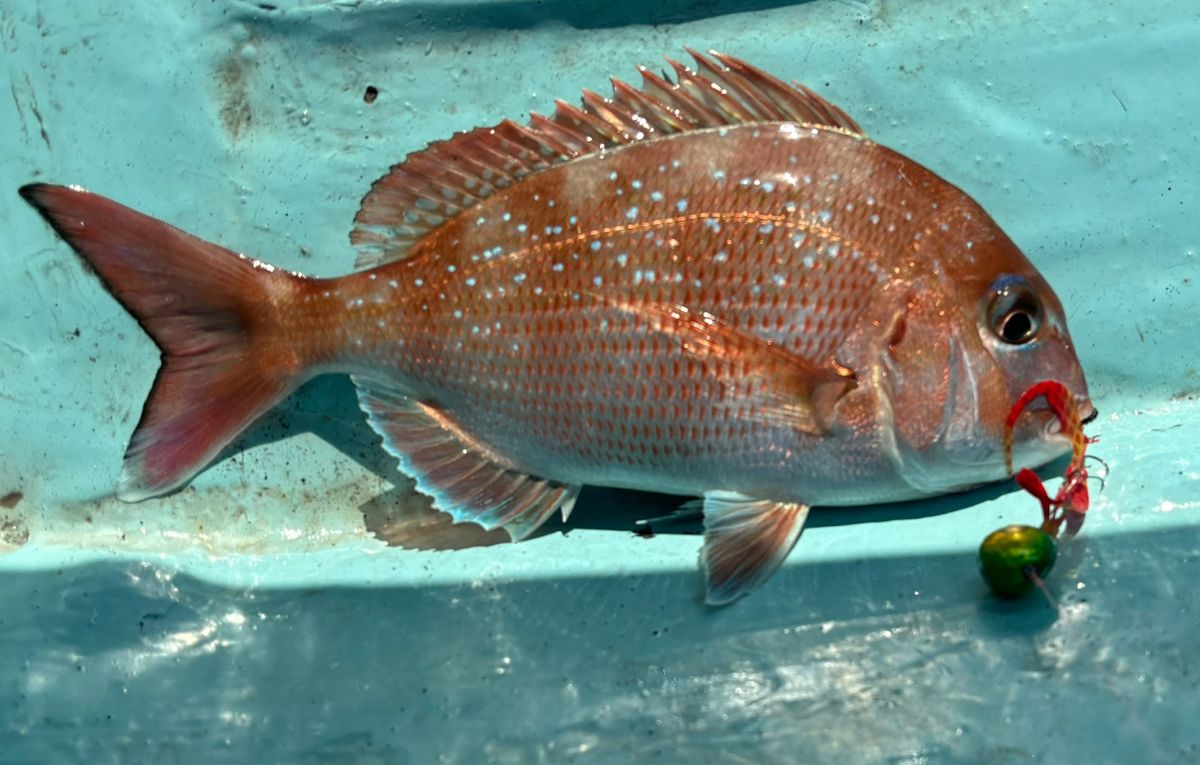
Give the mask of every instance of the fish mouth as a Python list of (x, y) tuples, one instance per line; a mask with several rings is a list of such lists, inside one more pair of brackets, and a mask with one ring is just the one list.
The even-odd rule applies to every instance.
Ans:
[[(1039, 398), (1031, 402), (1024, 412), (1025, 417), (1030, 418), (1029, 422), (1032, 426), (1038, 418), (1045, 418), (1039, 432), (1044, 436), (1062, 436), (1063, 424), (1049, 402), (1043, 398)], [(1075, 407), (1082, 427), (1095, 421), (1099, 415), (1099, 411), (1087, 396), (1080, 396), (1075, 398)], [(1036, 433), (1038, 429), (1035, 424), (1033, 429)]]
[(1085, 399), (1079, 407), (1081, 415), (1081, 425), (1088, 425), (1097, 419), (1099, 415), (1099, 410), (1093, 405), (1091, 401)]
[[(1080, 398), (1076, 400), (1076, 410), (1079, 415), (1081, 428), (1095, 421), (1099, 415), (1099, 411), (1089, 399), (1085, 398)], [(1051, 410), (1039, 408), (1039, 411), (1046, 411), (1050, 416), (1050, 420), (1045, 427), (1045, 432), (1052, 435), (1059, 435), (1062, 431), (1062, 424), (1057, 417)]]

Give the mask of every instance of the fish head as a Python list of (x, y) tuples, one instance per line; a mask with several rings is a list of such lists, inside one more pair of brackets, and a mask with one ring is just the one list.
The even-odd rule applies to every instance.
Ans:
[[(888, 348), (888, 362), (893, 369), (891, 402), (901, 474), (918, 494), (936, 494), (959, 490), (1007, 477), (1005, 455), (1006, 419), (1015, 402), (1035, 383), (1050, 380), (1062, 382), (1073, 395), (1080, 417), (1088, 421), (1095, 413), (1061, 303), (1051, 287), (1013, 242), (975, 203), (963, 204), (964, 215), (937, 246), (919, 290), (911, 288), (902, 310), (900, 340)], [(1013, 458), (1018, 466), (1043, 465), (1069, 451), (1072, 444), (1047, 401), (1034, 401), (1013, 428)]]

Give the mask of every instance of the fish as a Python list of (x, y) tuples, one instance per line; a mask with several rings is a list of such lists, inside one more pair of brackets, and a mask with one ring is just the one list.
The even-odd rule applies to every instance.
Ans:
[[(357, 269), (339, 278), (318, 278), (280, 269), (208, 242), (82, 188), (36, 183), (19, 192), (84, 260), (162, 350), (160, 369), (124, 457), (116, 496), (130, 502), (160, 496), (184, 486), (247, 426), (305, 382), (322, 374), (350, 374), (366, 419), (416, 488), (449, 515), (524, 541), (557, 512), (566, 520), (584, 484), (697, 497), (686, 506), (702, 514), (705, 601), (725, 605), (756, 589), (778, 569), (800, 537), (811, 507), (863, 505), (939, 495), (1005, 479), (1006, 414), (1021, 392), (1037, 380), (1057, 379), (1074, 392), (1082, 415), (1094, 411), (1060, 301), (1037, 269), (974, 199), (926, 167), (876, 142), (847, 113), (803, 85), (785, 82), (729, 54), (688, 50), (694, 65), (667, 58), (670, 72), (640, 67), (640, 88), (614, 78), (609, 98), (585, 89), (578, 106), (558, 99), (553, 113), (466, 131), (412, 154), (372, 184), (349, 231)], [(1049, 408), (1033, 404), (1014, 425), (1011, 448), (1022, 464), (1041, 465), (1070, 449)]]

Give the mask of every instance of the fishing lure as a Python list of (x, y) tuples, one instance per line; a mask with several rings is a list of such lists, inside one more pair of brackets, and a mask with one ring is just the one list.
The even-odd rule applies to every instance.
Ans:
[(1066, 469), (1063, 482), (1055, 496), (1051, 497), (1037, 474), (1029, 468), (1022, 468), (1014, 477), (1016, 483), (1040, 501), (1043, 517), (1042, 530), (1055, 537), (1065, 521), (1067, 537), (1075, 536), (1081, 528), (1090, 502), (1088, 486), (1088, 474), (1085, 461), (1087, 447), (1099, 439), (1086, 437), (1076, 401), (1065, 385), (1056, 381), (1042, 381), (1031, 386), (1014, 405), (1007, 416), (1005, 427), (1005, 458), (1007, 472), (1013, 474), (1012, 451), (1012, 431), (1020, 415), (1036, 399), (1043, 397), (1058, 419), (1062, 432), (1068, 435), (1072, 444), (1072, 458)]
[(1013, 429), (1021, 415), (1036, 399), (1043, 397), (1058, 420), (1062, 432), (1071, 439), (1072, 456), (1064, 475), (1064, 481), (1052, 498), (1039, 476), (1030, 468), (1022, 468), (1013, 476), (1018, 485), (1037, 499), (1041, 505), (1043, 521), (1040, 528), (1024, 525), (1013, 525), (998, 530), (986, 537), (979, 549), (980, 572), (992, 591), (1001, 598), (1018, 598), (1038, 587), (1044, 588), (1043, 579), (1053, 566), (1057, 556), (1056, 538), (1065, 523), (1067, 538), (1073, 537), (1081, 528), (1090, 502), (1086, 464), (1086, 448), (1098, 439), (1087, 437), (1083, 430), (1084, 421), (1068, 388), (1059, 381), (1041, 381), (1028, 388), (1011, 409), (1006, 419), (1004, 436), (1005, 462), (1008, 473), (1013, 474), (1012, 444)]

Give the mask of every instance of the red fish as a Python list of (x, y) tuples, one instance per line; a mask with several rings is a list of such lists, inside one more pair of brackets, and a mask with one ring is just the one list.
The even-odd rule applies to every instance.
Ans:
[[(811, 504), (850, 505), (928, 496), (1004, 478), (1004, 421), (1011, 402), (1036, 379), (1061, 379), (1091, 408), (1060, 303), (1042, 277), (978, 203), (924, 167), (870, 140), (847, 114), (804, 87), (788, 85), (730, 56), (695, 54), (696, 70), (672, 61), (673, 81), (642, 68), (642, 88), (615, 81), (611, 99), (585, 91), (581, 108), (559, 101), (554, 115), (472, 131), (430, 146), (392, 169), (366, 195), (351, 234), (361, 271), (324, 280), (274, 269), (80, 189), (38, 184), (21, 190), (162, 348), (164, 362), (127, 451), (118, 496), (134, 502), (182, 486), (251, 422), (305, 381), (326, 372), (352, 374), (370, 423), (417, 487), (453, 516), (524, 539), (556, 511), (568, 514), (583, 483), (702, 496), (708, 602), (727, 603), (757, 586), (779, 566), (799, 537)], [(1068, 448), (1043, 417), (1027, 415), (1014, 434), (1017, 453), (1025, 464), (1042, 464)]]

